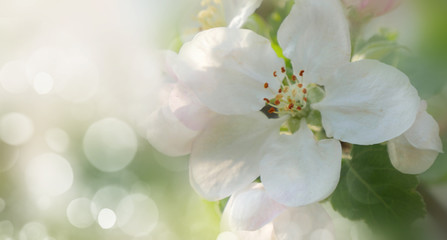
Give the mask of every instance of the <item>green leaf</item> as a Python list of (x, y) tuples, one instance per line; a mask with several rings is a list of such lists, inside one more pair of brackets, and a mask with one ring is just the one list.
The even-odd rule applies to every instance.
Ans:
[(416, 176), (403, 174), (394, 169), (390, 162), (388, 155), (386, 146), (382, 145), (364, 146), (359, 146), (355, 145), (352, 151), (352, 160), (344, 160), (342, 167), (341, 176), (339, 183), (331, 198), (332, 207), (344, 216), (352, 220), (363, 220), (374, 230), (378, 232), (394, 231), (398, 229), (406, 229), (418, 219), (424, 217), (426, 213), (424, 203), (419, 193), (415, 190), (418, 184)]

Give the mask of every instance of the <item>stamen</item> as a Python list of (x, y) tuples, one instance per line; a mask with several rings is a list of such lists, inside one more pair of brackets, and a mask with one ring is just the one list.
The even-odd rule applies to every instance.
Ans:
[(299, 107), (298, 105), (297, 110), (301, 111), (302, 109), (300, 105)]
[(301, 70), (299, 74), (301, 77), (303, 76), (304, 72), (304, 70)]
[(282, 89), (281, 87), (278, 91), (278, 93), (282, 93)]
[(298, 86), (300, 88), (302, 88), (303, 84), (299, 83)]
[(274, 77), (277, 77), (277, 71), (274, 71), (273, 74)]
[(269, 86), (270, 85), (266, 82), (265, 84), (264, 82), (264, 88), (268, 88)]
[(274, 104), (277, 105), (281, 104), (280, 103), (280, 100), (275, 100)]
[(267, 104), (270, 103), (269, 99), (265, 98), (263, 99)]
[(288, 108), (289, 110), (293, 108), (294, 106), (293, 102), (292, 104), (291, 102), (288, 106)]
[(274, 113), (275, 112), (275, 108), (273, 107), (271, 107), (268, 111), (268, 113)]
[(292, 81), (296, 81), (297, 79), (296, 75), (292, 75)]
[(295, 97), (296, 97), (297, 93), (297, 91), (298, 90), (294, 89), (292, 91), (292, 96)]
[(307, 89), (305, 88), (304, 87), (302, 91), (305, 95), (307, 93)]
[(281, 67), (281, 72), (284, 73), (286, 72), (285, 67)]

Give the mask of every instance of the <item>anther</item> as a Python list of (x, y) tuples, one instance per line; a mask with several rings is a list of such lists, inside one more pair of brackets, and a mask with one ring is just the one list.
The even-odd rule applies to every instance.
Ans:
[(306, 102), (307, 102), (307, 98), (305, 97), (302, 99)]
[(305, 95), (307, 93), (307, 89), (305, 88), (304, 87), (302, 91)]
[(278, 93), (282, 93), (282, 89), (281, 87), (278, 91)]
[(297, 110), (301, 111), (299, 110), (302, 110), (301, 106), (299, 106), (298, 105)]
[(274, 113), (275, 112), (275, 108), (273, 107), (271, 107), (268, 111), (268, 113)]
[(294, 81), (298, 80), (297, 79), (296, 75), (292, 75), (292, 80)]
[(283, 73), (287, 72), (286, 71), (284, 67), (281, 67), (281, 72)]
[(277, 77), (277, 71), (274, 71), (273, 74), (274, 77)]
[(277, 105), (281, 104), (280, 103), (280, 100), (275, 100), (274, 104)]
[(288, 106), (288, 108), (289, 110), (293, 108), (294, 106), (293, 102), (292, 104), (291, 102)]
[(303, 84), (299, 83), (298, 86), (300, 88), (302, 88)]
[(301, 70), (299, 74), (301, 77), (303, 76), (304, 72), (304, 70)]
[(265, 84), (264, 82), (264, 88), (268, 88), (269, 86), (270, 85), (266, 82)]
[(263, 99), (267, 104), (270, 103), (269, 99), (265, 98)]

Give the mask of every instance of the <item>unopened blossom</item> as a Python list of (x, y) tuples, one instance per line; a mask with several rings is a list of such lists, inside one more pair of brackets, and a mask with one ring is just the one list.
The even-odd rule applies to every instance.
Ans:
[(439, 126), (433, 117), (426, 112), (427, 105), (425, 101), (421, 101), (418, 114), (414, 123), (406, 132), (398, 137), (393, 139), (388, 142), (388, 151), (391, 162), (395, 168), (403, 173), (410, 174), (419, 174), (427, 170), (435, 161), (439, 153), (443, 153), (441, 140), (439, 136)]
[(226, 235), (233, 236), (233, 239), (248, 240), (285, 240), (308, 239), (317, 239), (326, 240), (335, 239), (335, 233), (333, 224), (331, 219), (324, 208), (320, 204), (316, 203), (300, 207), (293, 208), (284, 206), (276, 202), (269, 197), (261, 183), (253, 183), (247, 188), (232, 195), (229, 200), (223, 212), (221, 223), (221, 228), (224, 232), (219, 235), (218, 240), (224, 240)]
[[(383, 142), (399, 136), (409, 128), (415, 120), (420, 100), (416, 90), (410, 83), (408, 77), (397, 69), (374, 60), (364, 60), (350, 63), (350, 41), (348, 24), (338, 0), (319, 1), (309, 0), (298, 0), (280, 27), (278, 37), (284, 55), (290, 59), (293, 67), (293, 74), (288, 75), (284, 63), (272, 49), (269, 40), (249, 30), (226, 28), (216, 28), (201, 32), (194, 39), (183, 46), (179, 53), (178, 76), (197, 96), (202, 103), (213, 111), (223, 115), (211, 120), (194, 141), (190, 157), (190, 182), (198, 193), (210, 200), (222, 199), (244, 188), (260, 176), (267, 193), (276, 201), (287, 206), (301, 206), (322, 200), (330, 195), (338, 183), (341, 165), (341, 148), (339, 140), (355, 144), (369, 145)], [(316, 140), (311, 129), (318, 131), (320, 126), (307, 126), (317, 114), (321, 113), (322, 125), (327, 136), (333, 139)], [(266, 116), (273, 113), (277, 118)]]
[(393, 10), (401, 4), (402, 0), (343, 0), (343, 2), (347, 7), (352, 9), (353, 10), (358, 14), (365, 17), (375, 17), (383, 15)]

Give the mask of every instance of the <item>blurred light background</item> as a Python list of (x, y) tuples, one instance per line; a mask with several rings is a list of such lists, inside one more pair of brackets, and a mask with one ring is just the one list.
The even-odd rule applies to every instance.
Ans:
[[(160, 69), (156, 54), (157, 49), (174, 46), (181, 28), (179, 24), (195, 1), (169, 0), (0, 0), (0, 240), (103, 239), (164, 239), (168, 240), (201, 239), (215, 239), (219, 232), (219, 204), (202, 200), (189, 186), (187, 157), (170, 159), (153, 149), (145, 139), (145, 119), (156, 106), (155, 93), (151, 90), (160, 76)], [(429, 106), (428, 110), (440, 124), (445, 150), (447, 144), (447, 2), (443, 0), (407, 1), (398, 10), (371, 21), (364, 33), (367, 37), (384, 27), (400, 33), (398, 41), (411, 49), (396, 65), (409, 76)], [(434, 167), (421, 177), (422, 185), (434, 200), (434, 207), (444, 214), (447, 207), (447, 156), (441, 153)], [(358, 239), (357, 230), (347, 227), (346, 223), (340, 220), (340, 232), (345, 232), (345, 239)], [(264, 1), (259, 11), (260, 15), (267, 14), (274, 5), (284, 3), (279, 1)], [(447, 226), (445, 214), (434, 221)]]

